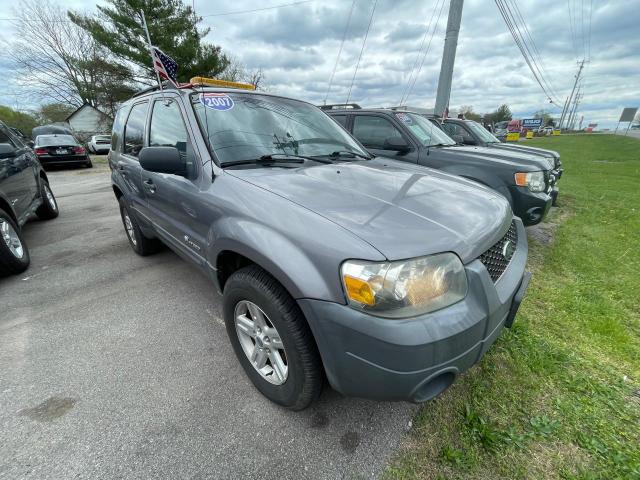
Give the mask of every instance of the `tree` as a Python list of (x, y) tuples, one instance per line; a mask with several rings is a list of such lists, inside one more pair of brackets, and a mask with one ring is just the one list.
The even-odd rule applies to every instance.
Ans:
[(22, 131), (25, 135), (30, 136), (33, 128), (38, 125), (37, 119), (32, 114), (15, 110), (9, 107), (0, 105), (0, 121), (11, 127), (17, 128)]
[(9, 54), (22, 78), (23, 91), (54, 103), (69, 105), (76, 108), (87, 103), (99, 108), (109, 108), (109, 103), (104, 104), (103, 98), (113, 96), (114, 91), (108, 81), (115, 81), (122, 85), (132, 81), (127, 72), (119, 71), (114, 74), (112, 65), (107, 52), (98, 45), (88, 33), (69, 21), (66, 12), (56, 5), (46, 0), (27, 0), (22, 3), (15, 22), (16, 29), (22, 33), (12, 44), (9, 50)]
[(485, 120), (489, 123), (495, 123), (512, 120), (512, 114), (510, 108), (505, 103), (497, 108), (494, 112), (489, 113), (485, 115)]
[(70, 11), (69, 18), (91, 36), (97, 44), (104, 48), (114, 56), (121, 67), (129, 70), (134, 79), (152, 85), (156, 78), (151, 61), (147, 39), (142, 24), (141, 8), (144, 12), (153, 44), (175, 60), (178, 65), (178, 80), (186, 83), (192, 76), (215, 76), (224, 71), (228, 63), (227, 57), (221, 53), (220, 47), (204, 42), (204, 38), (209, 32), (210, 28), (198, 29), (196, 25), (202, 21), (202, 17), (197, 16), (191, 8), (180, 0), (108, 0), (105, 6), (97, 5), (98, 14), (93, 17)]
[(48, 103), (40, 106), (36, 113), (36, 117), (39, 124), (43, 125), (53, 123), (64, 122), (66, 119), (75, 109), (74, 107), (68, 104), (60, 103)]
[(481, 115), (478, 114), (473, 111), (473, 107), (469, 105), (464, 105), (460, 107), (459, 112), (463, 114), (465, 118), (465, 119), (480, 122), (482, 118)]
[(262, 68), (259, 68), (249, 72), (246, 67), (237, 57), (229, 56), (228, 59), (228, 64), (224, 71), (217, 77), (221, 79), (234, 82), (241, 82), (248, 83), (255, 86), (257, 90), (266, 90), (264, 83), (264, 74)]
[(544, 110), (540, 110), (534, 113), (534, 118), (539, 118), (543, 120), (543, 126), (555, 126), (555, 121), (551, 115), (552, 114), (550, 114)]

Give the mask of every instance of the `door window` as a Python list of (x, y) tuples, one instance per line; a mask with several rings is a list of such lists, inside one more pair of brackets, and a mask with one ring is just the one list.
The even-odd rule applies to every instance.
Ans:
[(181, 114), (180, 108), (175, 100), (158, 100), (154, 102), (150, 127), (149, 146), (167, 146), (177, 148), (181, 156), (186, 161), (188, 177), (195, 172), (195, 154), (190, 142), (186, 127)]
[(139, 151), (143, 148), (144, 142), (144, 134), (146, 115), (148, 106), (147, 102), (134, 105), (130, 113), (125, 126), (124, 145), (124, 153), (137, 158)]
[(354, 117), (353, 134), (365, 147), (376, 149), (385, 149), (385, 140), (392, 137), (398, 137), (402, 138), (400, 131), (388, 120), (382, 117), (365, 115), (357, 115)]
[(465, 128), (458, 124), (452, 123), (444, 122), (443, 127), (445, 131), (450, 137), (457, 136), (462, 137), (463, 143), (474, 143), (474, 139)]
[(332, 115), (331, 117), (338, 123), (344, 127), (346, 128), (347, 120), (347, 116), (345, 115)]

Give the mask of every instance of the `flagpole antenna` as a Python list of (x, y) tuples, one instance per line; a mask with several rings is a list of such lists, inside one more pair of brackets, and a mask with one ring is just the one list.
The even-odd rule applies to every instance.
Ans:
[[(146, 35), (148, 43), (150, 53), (152, 58), (152, 62), (154, 61), (155, 55), (154, 57), (153, 46), (150, 37), (149, 31), (147, 25), (145, 15), (143, 9), (140, 10), (142, 21), (142, 25)], [(163, 103), (167, 103), (164, 95), (164, 91), (160, 77), (160, 76), (156, 68), (154, 66), (154, 70), (161, 93), (162, 93)]]

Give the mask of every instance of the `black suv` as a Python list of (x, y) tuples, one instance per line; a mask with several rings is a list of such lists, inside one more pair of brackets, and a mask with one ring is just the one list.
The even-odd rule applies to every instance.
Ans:
[(58, 207), (54, 196), (49, 186), (47, 177), (33, 151), (10, 129), (0, 122), (0, 275), (14, 274), (22, 272), (28, 268), (30, 261), (28, 249), (21, 235), (21, 228), (34, 214), (43, 219), (51, 219), (58, 216)]
[[(552, 160), (554, 164), (552, 172), (557, 181), (562, 175), (563, 171), (562, 164), (559, 153), (555, 151), (518, 144), (501, 142), (498, 138), (480, 124), (471, 120), (450, 118), (439, 121), (444, 131), (453, 139), (460, 143), (466, 145), (486, 147), (493, 149), (496, 153), (503, 154), (509, 154), (513, 152), (535, 155)], [(557, 196), (554, 196), (554, 205)]]
[(450, 138), (441, 128), (421, 114), (409, 111), (398, 111), (390, 109), (364, 109), (354, 104), (342, 106), (328, 105), (320, 107), (340, 124), (374, 154), (433, 168), (471, 179), (495, 190), (507, 198), (515, 215), (519, 216), (525, 225), (533, 225), (541, 222), (551, 206), (557, 192), (554, 188), (556, 179), (552, 172), (554, 168), (554, 161), (539, 156), (513, 151), (502, 153), (492, 149), (474, 146), (464, 146)]

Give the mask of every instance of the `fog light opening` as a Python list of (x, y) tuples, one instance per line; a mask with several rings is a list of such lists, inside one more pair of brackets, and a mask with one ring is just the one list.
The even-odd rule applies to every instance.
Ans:
[(446, 371), (432, 378), (418, 387), (414, 393), (413, 397), (413, 401), (417, 403), (425, 402), (432, 399), (447, 389), (453, 382), (456, 376), (455, 372), (451, 371)]

